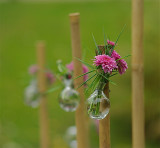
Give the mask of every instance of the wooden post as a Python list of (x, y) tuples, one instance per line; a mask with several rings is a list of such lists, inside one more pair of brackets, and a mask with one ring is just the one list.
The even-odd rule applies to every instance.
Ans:
[[(102, 148), (109, 148), (111, 147), (110, 140), (110, 112), (105, 118), (99, 121), (99, 147)], [(109, 99), (109, 82), (108, 82), (105, 87), (104, 90), (104, 92), (108, 99)], [(98, 47), (103, 53), (105, 50), (104, 46), (98, 46)], [(103, 107), (106, 107), (107, 104), (102, 104)]]
[[(88, 134), (87, 120), (85, 112), (86, 108), (85, 109), (84, 96), (84, 88), (83, 86), (79, 88), (78, 91), (80, 95), (80, 102), (79, 106), (76, 111), (75, 116), (77, 132), (77, 136), (78, 148), (87, 148), (89, 147)], [(80, 62), (74, 57), (81, 59), (81, 51), (80, 34), (80, 29), (79, 20), (80, 14), (78, 13), (74, 13), (69, 15), (70, 17), (71, 34), (72, 48), (72, 54), (74, 66), (74, 77), (76, 77), (82, 74), (82, 66), (81, 62)], [(76, 88), (81, 84), (84, 82), (83, 77), (80, 78), (75, 80), (74, 81), (74, 87)]]
[(143, 73), (144, 69), (143, 58), (143, 4), (144, 6), (143, 0), (132, 0), (132, 132), (133, 148), (144, 148), (145, 146), (144, 126), (144, 77)]
[(41, 94), (40, 111), (39, 109), (40, 113), (39, 111), (40, 119), (40, 140), (41, 148), (50, 148), (49, 143), (49, 125), (48, 121), (49, 123), (47, 108), (47, 100), (46, 95), (43, 94), (45, 93), (47, 88), (46, 83), (45, 66), (45, 46), (43, 42), (39, 42), (37, 45), (37, 61), (38, 69), (39, 67), (37, 78), (38, 76), (38, 85), (39, 91)]

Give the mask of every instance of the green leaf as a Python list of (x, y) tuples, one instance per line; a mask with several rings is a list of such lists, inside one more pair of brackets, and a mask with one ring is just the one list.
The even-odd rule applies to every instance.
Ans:
[(75, 89), (77, 89), (81, 87), (81, 86), (85, 84), (95, 76), (97, 74), (95, 74), (92, 76), (84, 82), (79, 86), (77, 86), (79, 87)]
[[(109, 56), (109, 47), (107, 42), (107, 46), (108, 54)], [(106, 38), (107, 40), (107, 36), (106, 34)]]
[(112, 73), (114, 73), (118, 71), (116, 70), (117, 71), (112, 71)]
[(106, 38), (104, 28), (103, 28), (104, 40), (104, 45), (106, 51)]
[(96, 89), (97, 86), (101, 78), (101, 77), (97, 72), (97, 76), (98, 76), (95, 82), (94, 83), (94, 87), (93, 85), (92, 90)]
[(73, 80), (74, 80), (83, 76), (90, 73), (94, 72), (96, 69), (91, 71), (90, 71), (78, 76), (79, 77), (74, 78)]
[(85, 92), (85, 93), (89, 92), (87, 91), (94, 86), (94, 82), (95, 83), (98, 76), (97, 74), (95, 78), (93, 81), (92, 81), (90, 85), (88, 85), (88, 87)]
[[(108, 45), (106, 42), (107, 40), (104, 30), (103, 29), (104, 35), (104, 42), (105, 54), (108, 55), (109, 54)], [(107, 45), (107, 49), (106, 47)]]
[(116, 60), (117, 61), (119, 61), (120, 60), (128, 57), (132, 55), (128, 55), (126, 56), (125, 56)]
[(94, 69), (96, 68), (91, 65), (87, 63), (76, 57), (75, 58), (87, 66), (93, 69)]
[(99, 75), (100, 75), (108, 81), (114, 85), (116, 85), (116, 83), (115, 83), (108, 78), (103, 75), (104, 74), (99, 73)]
[(55, 91), (64, 86), (60, 85), (56, 87), (54, 87), (45, 92), (45, 94), (47, 94)]
[(116, 73), (109, 76), (110, 77), (111, 77), (118, 74), (118, 72)]
[(92, 34), (92, 35), (96, 48), (98, 52), (98, 54), (101, 54), (101, 51), (99, 49), (95, 39), (93, 33)]
[(126, 24), (125, 24), (118, 36), (116, 40), (115, 45), (113, 48), (114, 49), (120, 37), (124, 30), (126, 26)]

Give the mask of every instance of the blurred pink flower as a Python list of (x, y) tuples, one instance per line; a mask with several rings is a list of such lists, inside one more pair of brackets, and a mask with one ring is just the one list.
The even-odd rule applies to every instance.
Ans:
[(94, 63), (96, 66), (102, 66), (102, 70), (103, 69), (105, 73), (110, 73), (114, 70), (113, 69), (119, 68), (117, 66), (117, 64), (114, 58), (112, 58), (109, 56), (104, 54), (102, 55), (95, 56)]
[(115, 46), (115, 43), (109, 40), (107, 40), (107, 43), (112, 46)]
[(36, 72), (38, 71), (38, 66), (37, 65), (33, 65), (29, 67), (29, 74), (33, 75), (37, 73)]
[(116, 60), (117, 60), (119, 61), (116, 61), (118, 66), (118, 70), (121, 75), (125, 73), (125, 72), (128, 68), (126, 61), (123, 59), (119, 60), (118, 59), (122, 58), (121, 57), (114, 49), (111, 56), (111, 57), (115, 59)]
[(46, 74), (46, 76), (50, 84), (53, 84), (55, 82), (55, 78), (52, 72), (51, 71), (47, 71)]
[[(74, 67), (73, 66), (73, 62), (71, 62), (71, 63), (66, 65), (67, 69), (71, 72), (73, 72)], [(88, 67), (83, 64), (82, 65), (83, 73), (87, 73), (89, 71)], [(88, 78), (88, 74), (84, 75), (84, 80), (85, 82)]]
[[(55, 82), (55, 78), (53, 74), (50, 70), (48, 70), (44, 73), (46, 73), (46, 76), (49, 83), (52, 84)], [(38, 66), (37, 65), (33, 65), (29, 67), (29, 74), (31, 75), (35, 75), (36, 74), (38, 70)]]
[(121, 57), (114, 49), (111, 55), (111, 57), (115, 59), (116, 60), (120, 59)]

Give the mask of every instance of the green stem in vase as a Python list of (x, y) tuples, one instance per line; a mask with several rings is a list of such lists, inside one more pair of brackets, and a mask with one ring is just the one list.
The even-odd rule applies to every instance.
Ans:
[[(96, 111), (96, 115), (98, 115), (99, 114), (100, 102), (97, 102)], [(98, 99), (100, 99), (101, 98), (101, 94), (103, 90), (100, 89), (100, 91), (98, 88), (97, 92), (98, 90)]]
[(101, 77), (97, 86), (96, 90), (95, 91), (95, 95), (94, 93), (95, 97), (94, 96), (92, 101), (91, 99), (90, 105), (88, 110), (88, 114), (90, 114), (92, 111), (92, 115), (93, 113), (96, 117), (97, 116), (101, 113), (100, 112), (101, 99), (104, 99), (102, 98), (103, 94), (102, 96), (103, 90), (107, 82), (103, 77)]
[(93, 103), (92, 104), (91, 102), (90, 107), (88, 111), (88, 115), (91, 111), (92, 113), (93, 107)]
[(99, 114), (100, 102), (97, 103), (96, 111), (96, 115), (98, 115)]

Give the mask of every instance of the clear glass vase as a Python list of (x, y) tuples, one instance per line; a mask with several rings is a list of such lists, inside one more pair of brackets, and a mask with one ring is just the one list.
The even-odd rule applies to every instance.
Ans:
[(34, 108), (38, 106), (39, 106), (40, 100), (40, 96), (37, 85), (37, 80), (36, 79), (32, 79), (29, 86), (27, 88), (26, 86), (25, 92), (25, 96), (24, 100), (25, 104)]
[(95, 91), (91, 94), (87, 101), (87, 109), (88, 113), (91, 118), (100, 120), (105, 118), (109, 112), (110, 108), (110, 101), (106, 96), (103, 91), (106, 84), (107, 83), (100, 82), (98, 85), (98, 86)]
[(65, 87), (60, 94), (59, 99), (59, 103), (61, 108), (64, 110), (68, 112), (71, 112), (76, 110), (78, 106), (80, 101), (79, 94), (73, 87), (72, 85), (73, 85), (72, 79), (65, 79), (64, 82)]

